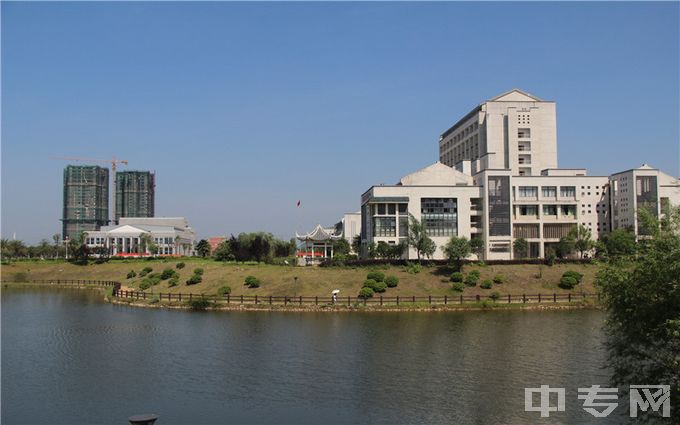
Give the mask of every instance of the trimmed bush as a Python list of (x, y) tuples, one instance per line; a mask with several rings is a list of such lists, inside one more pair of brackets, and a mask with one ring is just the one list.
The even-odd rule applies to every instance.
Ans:
[(136, 272), (134, 270), (131, 270), (127, 275), (127, 279), (131, 279), (137, 276)]
[(139, 276), (142, 277), (143, 277), (152, 272), (153, 269), (152, 268), (147, 266), (140, 271)]
[(386, 286), (392, 288), (397, 287), (399, 282), (399, 278), (391, 275), (386, 277), (385, 280)]
[(217, 291), (217, 295), (221, 297), (223, 297), (223, 296), (231, 293), (231, 288), (228, 286), (221, 286)]
[(374, 290), (375, 292), (375, 288), (378, 282), (373, 279), (368, 279), (364, 282), (363, 287), (368, 287)]
[(567, 289), (573, 289), (578, 283), (578, 281), (572, 276), (562, 276), (558, 285), (560, 288)]
[(377, 271), (372, 271), (367, 274), (367, 279), (371, 279), (377, 282), (383, 282), (385, 279), (385, 275), (383, 272)]
[(488, 279), (486, 279), (481, 283), (480, 287), (483, 289), (491, 289), (493, 285), (493, 284), (492, 280)]
[(151, 284), (152, 285), (154, 286), (159, 284), (161, 281), (161, 277), (157, 275), (153, 276), (148, 278)]
[(150, 281), (146, 279), (145, 279), (141, 281), (139, 285), (140, 290), (144, 290), (148, 289), (152, 286)]
[(454, 272), (450, 275), (450, 279), (452, 282), (456, 282), (459, 283), (464, 281), (464, 274), (461, 272), (456, 271), (458, 272)]
[(155, 304), (160, 302), (160, 299), (158, 295), (154, 295), (148, 302), (148, 304)]
[(203, 275), (204, 271), (203, 268), (195, 268), (197, 269), (193, 269), (195, 270), (193, 271), (195, 275)]
[(567, 270), (569, 271), (564, 272), (562, 276), (563, 277), (567, 276), (572, 277), (578, 282), (576, 283), (581, 283), (583, 276), (581, 273), (571, 270)]
[(499, 292), (495, 291), (489, 295), (489, 298), (495, 301), (499, 300), (501, 296)]
[(406, 265), (406, 272), (410, 274), (417, 274), (421, 272), (422, 271), (422, 267), (420, 264), (407, 262)]
[(185, 263), (184, 262), (180, 262), (176, 264), (176, 268), (179, 269), (183, 269), (185, 267)]
[(387, 284), (384, 282), (376, 282), (376, 283), (372, 289), (377, 293), (381, 293), (385, 292), (387, 288)]
[(171, 268), (165, 268), (162, 272), (160, 276), (161, 280), (166, 280), (171, 278), (177, 276), (177, 272)]
[(469, 277), (470, 275), (475, 276), (478, 280), (480, 276), (480, 274), (479, 270), (472, 270), (468, 273)]
[(186, 285), (192, 285), (200, 283), (202, 281), (202, 277), (199, 275), (194, 274), (186, 281)]
[(362, 287), (358, 295), (359, 298), (364, 298), (364, 299), (373, 297), (374, 293), (373, 289), (372, 289), (369, 287)]
[(173, 287), (178, 285), (179, 278), (177, 277), (172, 277), (168, 282), (168, 287)]
[(465, 284), (462, 282), (454, 282), (452, 285), (452, 290), (456, 291), (457, 292), (463, 292), (465, 287)]
[(465, 285), (468, 286), (472, 287), (476, 286), (479, 280), (479, 275), (477, 274), (469, 273), (466, 277), (464, 281)]
[(257, 288), (259, 287), (261, 283), (259, 279), (254, 276), (247, 276), (245, 279), (244, 283), (250, 288)]
[(502, 275), (495, 275), (493, 279), (493, 283), (498, 284), (503, 284), (505, 281), (505, 277)]

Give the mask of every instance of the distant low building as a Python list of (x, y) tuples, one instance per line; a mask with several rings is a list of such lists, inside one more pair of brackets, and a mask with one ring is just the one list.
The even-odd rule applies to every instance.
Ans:
[(126, 256), (135, 257), (152, 255), (152, 246), (156, 246), (156, 255), (167, 256), (194, 256), (195, 232), (188, 224), (187, 220), (182, 217), (120, 217), (118, 225), (110, 226), (103, 226), (100, 230), (87, 232), (86, 245), (92, 249), (104, 247), (111, 256)]
[(343, 238), (342, 235), (334, 233), (335, 228), (324, 228), (318, 224), (313, 231), (304, 235), (296, 234), (297, 240), (301, 242), (296, 253), (299, 265), (307, 265), (316, 264), (322, 261), (333, 257), (333, 242)]
[(207, 239), (210, 246), (210, 251), (211, 255), (213, 254), (220, 244), (227, 240), (226, 239), (225, 237), (211, 237)]

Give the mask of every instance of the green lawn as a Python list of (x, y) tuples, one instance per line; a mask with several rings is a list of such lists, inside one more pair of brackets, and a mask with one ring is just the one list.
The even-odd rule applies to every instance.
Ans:
[[(419, 274), (409, 274), (403, 266), (375, 267), (334, 267), (330, 268), (259, 265), (227, 264), (205, 259), (183, 259), (187, 266), (179, 271), (180, 285), (169, 288), (167, 280), (151, 287), (145, 292), (215, 294), (220, 286), (230, 286), (234, 295), (329, 296), (332, 290), (340, 289), (340, 296), (357, 295), (369, 271), (376, 270), (399, 277), (399, 287), (388, 289), (384, 296), (440, 296), (461, 294), (452, 290), (449, 278), (451, 270), (446, 267), (423, 267)], [(542, 265), (506, 265), (484, 266), (471, 265), (464, 268), (465, 273), (475, 269), (481, 271), (480, 283), (497, 275), (503, 275), (506, 282), (489, 289), (482, 289), (478, 286), (465, 288), (463, 295), (489, 294), (495, 290), (504, 295), (568, 293), (556, 285), (565, 270), (576, 270), (584, 275), (583, 282), (571, 292), (595, 292), (593, 282), (599, 266), (569, 264), (549, 267)], [(91, 279), (120, 281), (124, 287), (137, 289), (141, 278), (125, 279), (130, 270), (138, 272), (147, 266), (160, 273), (166, 267), (175, 268), (178, 259), (165, 262), (130, 260), (83, 266), (51, 261), (19, 262), (1, 266), (2, 279), (13, 280), (17, 273), (24, 273), (29, 280), (56, 279)], [(184, 283), (193, 273), (194, 268), (204, 268), (203, 282), (189, 286)], [(247, 288), (243, 283), (247, 275), (257, 276), (263, 284), (258, 288)]]

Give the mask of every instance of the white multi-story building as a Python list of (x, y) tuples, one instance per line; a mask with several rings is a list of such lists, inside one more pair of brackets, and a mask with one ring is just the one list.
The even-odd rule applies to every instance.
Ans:
[(86, 244), (90, 249), (105, 247), (112, 256), (145, 256), (150, 255), (149, 244), (144, 240), (150, 240), (157, 246), (157, 255), (186, 256), (194, 255), (195, 233), (184, 217), (120, 217), (118, 225), (104, 226), (98, 231), (88, 231), (86, 237)]
[[(403, 177), (398, 184), (373, 186), (362, 195), (361, 222), (362, 245), (378, 243), (398, 244), (406, 239), (409, 213), (423, 223), (428, 234), (438, 247), (433, 258), (445, 258), (442, 248), (452, 236), (484, 239), (485, 247), (482, 256), (487, 259), (512, 259), (514, 240), (521, 238), (528, 242), (529, 256), (535, 258), (543, 257), (549, 249), (555, 249), (561, 238), (566, 236), (578, 225), (586, 226), (595, 240), (617, 228), (630, 228), (637, 236), (643, 233), (636, 218), (639, 207), (650, 208), (655, 215), (661, 214), (666, 205), (680, 205), (680, 180), (646, 165), (609, 176), (588, 176), (585, 169), (557, 169), (555, 102), (545, 102), (520, 90), (513, 90), (479, 105), (440, 137), (440, 162)], [(408, 258), (415, 258), (415, 251), (411, 249), (404, 255)]]

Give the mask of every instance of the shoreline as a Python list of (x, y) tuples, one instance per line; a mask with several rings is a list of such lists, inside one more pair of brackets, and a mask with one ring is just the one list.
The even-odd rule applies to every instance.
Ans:
[[(139, 308), (148, 308), (176, 310), (222, 312), (290, 312), (294, 313), (307, 312), (340, 313), (363, 312), (430, 312), (499, 311), (542, 311), (592, 309), (601, 309), (597, 302), (580, 301), (552, 303), (548, 302), (542, 303), (533, 302), (521, 303), (517, 302), (509, 303), (485, 301), (461, 304), (410, 305), (406, 302), (401, 305), (366, 305), (358, 304), (350, 305), (342, 304), (332, 305), (328, 304), (314, 305), (252, 304), (248, 303), (238, 304), (213, 303), (209, 307), (197, 309), (185, 302), (173, 302), (161, 301), (153, 302), (114, 297), (105, 292), (104, 301), (111, 304), (120, 305), (126, 305)], [(87, 289), (108, 292), (106, 287), (81, 284), (82, 285), (49, 283), (20, 282), (2, 282), (3, 287), (41, 287), (67, 289)]]

